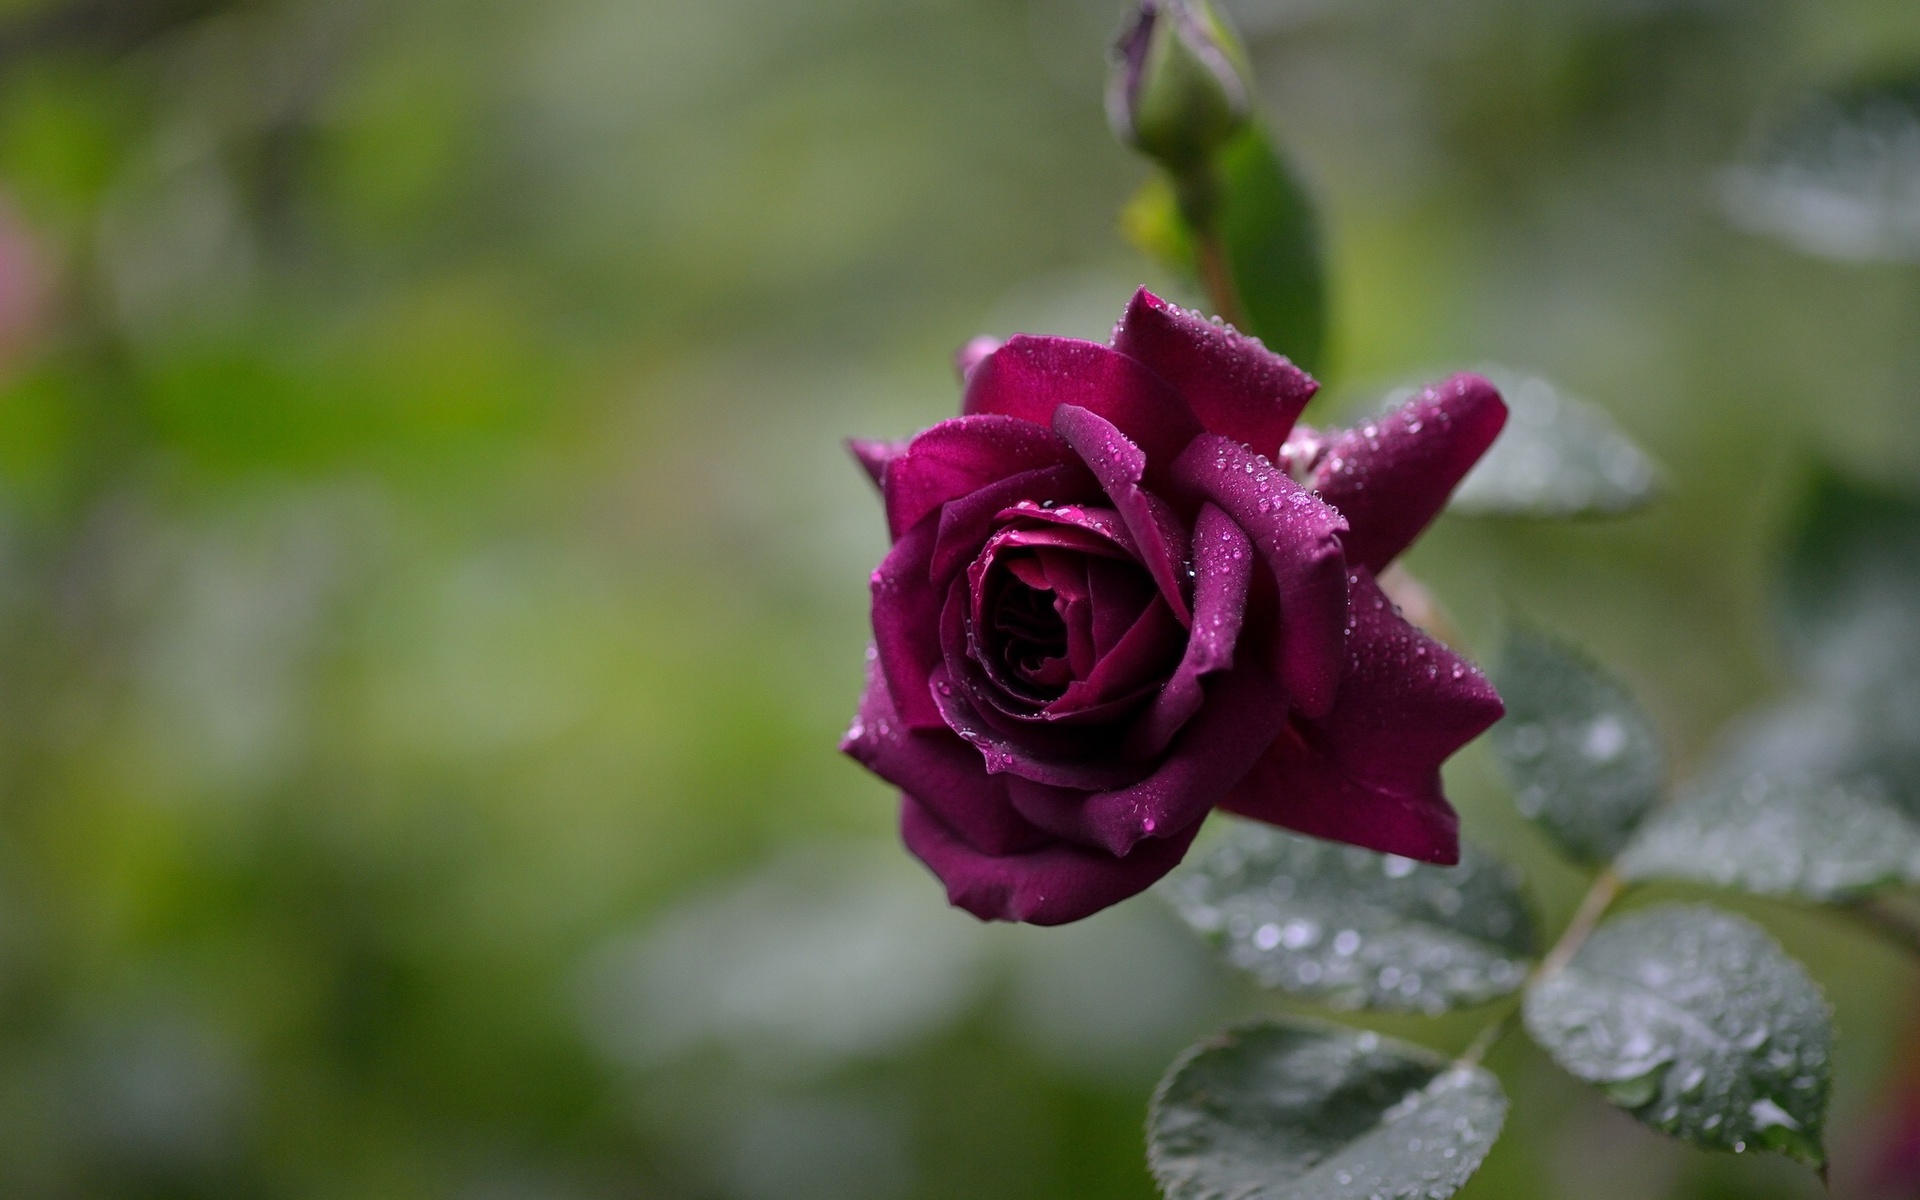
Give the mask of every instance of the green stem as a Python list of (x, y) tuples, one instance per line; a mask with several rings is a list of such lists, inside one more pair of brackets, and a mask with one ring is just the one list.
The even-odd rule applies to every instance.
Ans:
[(1211, 304), (1218, 316), (1236, 329), (1246, 333), (1247, 326), (1221, 240), (1213, 230), (1198, 232), (1197, 239), (1199, 263), (1201, 278)]
[(1920, 914), (1884, 896), (1871, 896), (1850, 905), (1845, 909), (1856, 921), (1915, 955), (1920, 957)]
[[(1595, 878), (1570, 921), (1554, 945), (1530, 973), (1523, 989), (1564, 968), (1593, 931), (1624, 889), (1624, 882), (1614, 869), (1608, 868)], [(1513, 1026), (1519, 1010), (1516, 1006), (1509, 1009), (1480, 1032), (1456, 1060), (1460, 1066), (1477, 1066)]]
[(1512, 1006), (1494, 1021), (1481, 1030), (1456, 1060), (1457, 1065), (1465, 1067), (1476, 1067), (1514, 1025), (1519, 1011), (1518, 1006)]
[(1176, 199), (1182, 217), (1194, 236), (1200, 280), (1216, 315), (1244, 333), (1248, 328), (1220, 229), (1220, 215), (1224, 193), (1215, 168), (1211, 162), (1202, 162), (1172, 175)]
[(1552, 948), (1533, 972), (1533, 981), (1555, 974), (1566, 965), (1593, 931), (1624, 888), (1624, 882), (1614, 869), (1609, 868), (1596, 877), (1568, 925)]

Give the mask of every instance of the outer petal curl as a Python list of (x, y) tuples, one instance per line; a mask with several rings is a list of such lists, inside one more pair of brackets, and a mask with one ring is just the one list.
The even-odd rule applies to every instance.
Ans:
[(1172, 461), (1203, 428), (1178, 392), (1139, 362), (1104, 345), (1070, 338), (1017, 335), (974, 366), (967, 376), (962, 408), (964, 414), (1001, 414), (1052, 427), (1055, 410), (1064, 403), (1084, 408), (1111, 422), (1147, 454), (1147, 478), (1158, 481)]
[(1172, 304), (1142, 288), (1137, 291), (1113, 336), (1114, 348), (1146, 365), (1178, 390), (1206, 430), (1241, 442), (1271, 461), (1319, 384), (1285, 357), (1271, 352), (1259, 341)]
[(929, 675), (943, 659), (939, 636), (943, 594), (928, 583), (928, 574), (937, 535), (934, 521), (919, 523), (898, 540), (870, 577), (872, 622), (879, 663), (904, 721), (913, 728), (938, 728), (944, 724), (928, 690)]
[(1078, 920), (1147, 889), (1180, 862), (1198, 831), (1199, 823), (1170, 837), (1143, 842), (1132, 854), (1120, 859), (1101, 851), (1056, 841), (1023, 853), (996, 855), (981, 852), (956, 835), (908, 793), (902, 797), (901, 828), (904, 843), (944, 882), (951, 903), (984, 920), (1020, 921), (1040, 925), (1056, 925)]
[(956, 418), (936, 424), (912, 439), (905, 452), (887, 461), (883, 488), (890, 534), (897, 539), (942, 505), (1020, 472), (1075, 463), (1071, 450), (1048, 428), (1001, 414)]
[(995, 855), (1025, 853), (1053, 840), (1021, 818), (1009, 803), (1004, 781), (982, 773), (977, 752), (947, 730), (912, 731), (898, 718), (884, 677), (873, 663), (857, 715), (839, 748), (884, 780), (911, 793), (954, 834), (980, 853)]
[(1353, 617), (1349, 641), (1350, 667), (1335, 710), (1321, 721), (1294, 721), (1221, 806), (1231, 811), (1310, 834), (1425, 861), (1448, 864), (1458, 861), (1457, 817), (1441, 790), (1440, 768), (1445, 759), (1500, 718), (1504, 708), (1492, 687), (1477, 669), (1403, 619), (1364, 569), (1352, 573)]
[(1507, 408), (1492, 384), (1478, 375), (1461, 374), (1426, 389), (1397, 410), (1359, 428), (1333, 434), (1315, 468), (1313, 483), (1319, 494), (1345, 516), (1351, 529), (1343, 539), (1349, 563), (1377, 572), (1408, 547), (1440, 511), (1454, 488), (1497, 437), (1507, 418)]
[(845, 444), (854, 457), (876, 486), (884, 490), (886, 468), (891, 461), (904, 453), (911, 439), (892, 441), (870, 439), (848, 438)]

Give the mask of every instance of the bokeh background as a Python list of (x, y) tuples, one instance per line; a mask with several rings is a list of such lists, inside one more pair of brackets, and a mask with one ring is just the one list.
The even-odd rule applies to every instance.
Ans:
[[(980, 926), (955, 912), (891, 839), (892, 797), (834, 750), (860, 684), (868, 571), (885, 545), (877, 506), (839, 438), (902, 435), (953, 412), (950, 350), (977, 331), (1102, 334), (1137, 283), (1168, 284), (1121, 242), (1114, 215), (1146, 171), (1105, 132), (1099, 94), (1120, 0), (4, 0), (0, 30), (0, 1194), (23, 1197), (861, 1200), (1150, 1198), (1140, 1130), (1151, 1083), (1181, 1045), (1274, 1001), (1224, 973), (1151, 894), (1063, 931)], [(1234, 0), (1274, 119), (1325, 207), (1338, 328), (1322, 421), (1409, 378), (1493, 361), (1544, 375), (1602, 406), (1667, 469), (1667, 498), (1643, 516), (1581, 525), (1445, 519), (1410, 560), (1483, 654), (1514, 609), (1579, 639), (1632, 680), (1669, 732), (1682, 775), (1728, 719), (1785, 686), (1767, 617), (1770, 562), (1815, 462), (1895, 485), (1920, 479), (1920, 268), (1818, 257), (1729, 221), (1727, 166), (1807, 90), (1920, 65), (1920, 7), (1907, 0)], [(1516, 1112), (1470, 1198), (1802, 1197), (1819, 1185), (1786, 1160), (1703, 1156), (1641, 1130), (1513, 1037), (1494, 1052)], [(1841, 1044), (1832, 1138), (1840, 1193), (1869, 1196), (1920, 971), (1834, 916), (1752, 903), (1836, 1003)], [(1450, 769), (1470, 833), (1526, 863), (1546, 921), (1562, 920), (1583, 885), (1520, 822), (1477, 746)], [(1454, 1049), (1487, 1015), (1373, 1024)]]

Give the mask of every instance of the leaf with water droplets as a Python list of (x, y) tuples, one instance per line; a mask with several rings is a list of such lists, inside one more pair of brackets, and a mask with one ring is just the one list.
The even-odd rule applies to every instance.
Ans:
[(1660, 474), (1652, 460), (1598, 407), (1565, 394), (1548, 381), (1497, 367), (1484, 367), (1480, 370), (1498, 387), (1509, 408), (1509, 418), (1499, 437), (1454, 493), (1448, 510), (1460, 515), (1553, 518), (1619, 515), (1639, 509), (1658, 497)]
[(1920, 498), (1878, 490), (1828, 475), (1818, 481), (1804, 510), (1782, 580), (1780, 612), (1785, 641), (1809, 690), (1841, 714), (1848, 726), (1843, 737), (1830, 738), (1827, 768), (1837, 775), (1877, 779), (1913, 819), (1920, 820), (1920, 599)]
[(1920, 883), (1920, 823), (1900, 807), (1878, 779), (1820, 767), (1818, 758), (1797, 765), (1779, 760), (1829, 731), (1844, 737), (1850, 723), (1828, 705), (1805, 701), (1774, 711), (1753, 727), (1750, 737), (1770, 744), (1770, 754), (1738, 753), (1700, 784), (1690, 788), (1646, 823), (1619, 859), (1618, 868), (1628, 880), (1682, 880), (1736, 888), (1763, 895), (1792, 895), (1819, 902), (1844, 902), (1891, 883)]
[(1776, 239), (1808, 255), (1849, 262), (1920, 262), (1920, 79), (1910, 77), (1872, 82), (1810, 95), (1756, 130), (1741, 162), (1722, 173), (1721, 194), (1723, 210), (1736, 227)]
[(1623, 916), (1600, 927), (1565, 967), (1538, 980), (1525, 995), (1524, 1014), (1528, 1031), (1564, 1069), (1599, 1088), (1644, 1123), (1702, 1147), (1725, 1150), (1767, 1149), (1818, 1167), (1824, 1162), (1822, 1135), (1830, 1083), (1831, 1013), (1807, 973), (1751, 921), (1704, 906), (1667, 906)]
[(1662, 797), (1664, 758), (1653, 723), (1627, 688), (1571, 646), (1532, 628), (1517, 626), (1510, 631), (1494, 679), (1508, 712), (1492, 731), (1492, 743), (1521, 812), (1541, 825), (1561, 849), (1578, 861), (1597, 864), (1611, 861)]
[(1264, 1021), (1227, 1031), (1192, 1048), (1176, 1061), (1156, 1091), (1148, 1119), (1149, 1165), (1168, 1200), (1378, 1200), (1390, 1196), (1446, 1200), (1476, 1172), (1503, 1125), (1507, 1105), (1497, 1079), (1483, 1068), (1451, 1065), (1424, 1049), (1369, 1033), (1297, 1021)]
[(1622, 870), (1634, 878), (1678, 878), (1823, 901), (1845, 901), (1890, 883), (1920, 883), (1920, 603), (1920, 502), (1827, 477), (1813, 491), (1785, 570), (1780, 607), (1784, 639), (1803, 682), (1803, 693), (1746, 720), (1732, 732), (1706, 779), (1649, 822), (1622, 859)]
[(1448, 869), (1292, 834), (1255, 822), (1222, 817), (1229, 829), (1159, 886), (1188, 924), (1219, 943), (1228, 959), (1264, 985), (1340, 1007), (1436, 1013), (1510, 994), (1522, 984), (1533, 948), (1533, 930), (1518, 872), (1473, 845), (1463, 846), (1461, 864)]

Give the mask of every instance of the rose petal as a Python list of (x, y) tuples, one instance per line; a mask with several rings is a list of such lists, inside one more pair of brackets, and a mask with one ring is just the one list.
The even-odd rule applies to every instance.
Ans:
[(1248, 663), (1208, 680), (1206, 701), (1149, 776), (1135, 784), (1099, 791), (1057, 785), (1025, 774), (1009, 782), (1009, 794), (1018, 812), (1033, 824), (1069, 840), (1126, 855), (1138, 842), (1200, 820), (1250, 769), (1286, 724), (1287, 698), (1259, 664)]
[(1407, 547), (1439, 512), (1457, 484), (1494, 441), (1506, 421), (1507, 409), (1494, 386), (1478, 375), (1460, 374), (1427, 389), (1395, 411), (1361, 427), (1330, 435), (1313, 475), (1314, 489), (1345, 516), (1351, 529), (1343, 539), (1349, 564), (1378, 572)]
[(955, 353), (954, 364), (957, 375), (963, 383), (974, 368), (982, 361), (1000, 348), (1002, 343), (999, 339), (985, 335), (979, 335), (969, 340)]
[(1305, 405), (1317, 391), (1318, 383), (1283, 356), (1270, 351), (1259, 341), (1172, 304), (1142, 288), (1137, 291), (1113, 336), (1113, 348), (1139, 361), (1175, 387), (1206, 430), (1241, 442), (1272, 460)]
[(1321, 753), (1307, 746), (1296, 731), (1289, 730), (1280, 737), (1219, 805), (1224, 810), (1314, 836), (1430, 863), (1453, 865), (1459, 861), (1457, 814), (1445, 801), (1436, 778), (1423, 794), (1407, 794), (1370, 787), (1347, 775)]
[(945, 826), (981, 853), (999, 855), (1030, 850), (1054, 840), (1019, 817), (1007, 799), (1005, 781), (985, 774), (978, 752), (948, 731), (911, 731), (900, 721), (882, 674), (875, 664), (869, 667), (868, 684), (856, 717), (839, 748), (886, 781), (915, 795)]
[(1112, 423), (1096, 413), (1078, 406), (1063, 403), (1054, 414), (1054, 429), (1086, 463), (1115, 506), (1132, 537), (1141, 560), (1182, 625), (1191, 623), (1191, 613), (1181, 580), (1188, 550), (1183, 530), (1167, 506), (1140, 488), (1148, 457)]
[(904, 453), (911, 439), (891, 441), (851, 438), (844, 443), (875, 484), (884, 491), (885, 475), (888, 462)]
[(937, 531), (931, 521), (913, 527), (896, 542), (871, 576), (872, 622), (879, 661), (904, 721), (913, 728), (938, 728), (944, 725), (937, 708), (926, 695), (929, 673), (942, 658), (938, 625), (944, 596), (927, 578)]
[(1350, 575), (1351, 604), (1348, 669), (1335, 710), (1323, 719), (1302, 723), (1309, 741), (1321, 744), (1347, 771), (1368, 782), (1391, 788), (1430, 781), (1446, 758), (1491, 726), (1505, 711), (1499, 696), (1478, 668), (1405, 619), (1367, 571), (1359, 568)]
[(934, 670), (930, 692), (948, 728), (978, 749), (988, 775), (1006, 775), (1059, 787), (1089, 791), (1122, 787), (1139, 780), (1146, 770), (1138, 765), (1126, 763), (1097, 739), (1074, 727), (1044, 722), (1015, 726), (986, 719), (991, 709), (978, 705), (944, 665)]
[(1084, 557), (1083, 561), (1091, 611), (1090, 627), (1096, 660), (1104, 660), (1137, 624), (1151, 601), (1157, 600), (1164, 605), (1164, 597), (1155, 593), (1153, 582), (1133, 563)]
[(1084, 718), (1094, 712), (1104, 710), (1117, 701), (1132, 700), (1162, 679), (1167, 665), (1180, 650), (1184, 632), (1161, 597), (1156, 595), (1088, 674), (1069, 685), (1059, 699), (1046, 706), (1045, 715), (1056, 720), (1077, 716)]
[[(1051, 508), (1022, 506), (1002, 510), (998, 515), (1002, 521), (1028, 527), (1056, 525), (1082, 529), (1095, 533), (1119, 546), (1127, 557), (1138, 560), (1140, 556), (1131, 534), (1115, 509), (1095, 502), (1081, 503), (1063, 503)], [(1094, 491), (1099, 491), (1097, 482), (1093, 482)], [(1093, 481), (1089, 472), (1086, 479)]]
[(1276, 675), (1297, 709), (1311, 717), (1330, 712), (1339, 687), (1346, 632), (1347, 578), (1341, 539), (1347, 524), (1337, 511), (1306, 491), (1266, 459), (1231, 439), (1209, 434), (1196, 439), (1175, 465), (1175, 480), (1218, 506), (1245, 530), (1269, 567), (1278, 589), (1281, 627), (1277, 645)]
[(1500, 718), (1504, 706), (1478, 669), (1403, 619), (1365, 570), (1357, 570), (1350, 579), (1353, 596), (1349, 670), (1333, 712), (1321, 720), (1296, 721), (1222, 806), (1231, 810), (1307, 833), (1427, 861), (1449, 863), (1457, 860), (1457, 819), (1441, 788), (1440, 764)]
[[(1012, 508), (1023, 501), (1038, 503), (1096, 500), (1098, 494), (1097, 483), (1082, 464), (1076, 463), (1021, 472), (949, 502), (942, 506), (930, 577), (938, 583), (975, 556), (990, 534), (1011, 515), (1025, 515)], [(1036, 516), (1054, 511), (1037, 508)]]
[(1092, 849), (1058, 841), (1023, 853), (999, 855), (980, 852), (958, 836), (909, 794), (902, 797), (901, 834), (909, 849), (944, 883), (950, 902), (983, 920), (1021, 921), (1039, 925), (1056, 925), (1078, 920), (1145, 890), (1177, 866), (1197, 834), (1200, 821), (1168, 838), (1149, 839), (1123, 859)]
[(1055, 410), (1064, 403), (1084, 408), (1112, 423), (1147, 454), (1147, 477), (1157, 479), (1202, 427), (1176, 391), (1142, 364), (1108, 347), (1076, 339), (1017, 335), (974, 367), (967, 378), (962, 409), (967, 414), (1004, 414), (1052, 427)]
[(1039, 468), (1070, 464), (1076, 461), (1069, 448), (1048, 428), (1008, 416), (982, 414), (940, 422), (913, 438), (905, 452), (889, 462), (883, 487), (890, 532), (896, 539), (944, 504), (1013, 475)]
[(1146, 759), (1158, 756), (1182, 727), (1198, 712), (1204, 700), (1201, 677), (1231, 667), (1247, 604), (1255, 551), (1243, 530), (1213, 504), (1202, 506), (1193, 540), (1195, 580), (1192, 629), (1181, 661), (1129, 733), (1125, 744), (1128, 758)]

